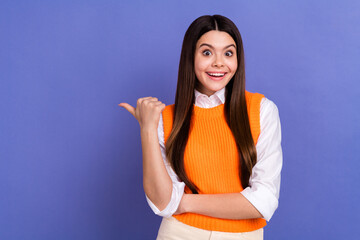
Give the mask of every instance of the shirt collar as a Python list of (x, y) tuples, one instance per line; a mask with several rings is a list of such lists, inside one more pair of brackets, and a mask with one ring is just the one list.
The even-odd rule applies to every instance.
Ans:
[(215, 100), (216, 102), (216, 99), (220, 101), (223, 105), (225, 101), (225, 87), (216, 92), (212, 95), (209, 97), (206, 95), (201, 93), (195, 89), (194, 88), (195, 98), (195, 105), (200, 105), (198, 104), (197, 104), (201, 98), (207, 98), (209, 100)]

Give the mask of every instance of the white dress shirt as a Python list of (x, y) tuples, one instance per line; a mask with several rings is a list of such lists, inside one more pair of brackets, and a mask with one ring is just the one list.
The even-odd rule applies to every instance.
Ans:
[[(257, 155), (257, 162), (252, 170), (252, 174), (249, 180), (249, 186), (241, 192), (246, 199), (261, 213), (266, 221), (270, 220), (278, 206), (279, 193), (280, 189), (280, 174), (282, 167), (281, 128), (278, 110), (276, 105), (270, 99), (262, 98), (260, 105), (260, 134), (256, 145)], [(162, 114), (160, 114), (160, 119), (158, 129), (158, 135), (160, 147), (165, 166), (169, 175), (173, 182), (173, 186), (171, 199), (166, 208), (161, 211), (157, 208), (145, 194), (148, 203), (155, 214), (164, 217), (170, 217), (177, 210), (184, 192), (185, 184), (178, 177), (167, 161), (165, 149)], [(225, 87), (209, 97), (195, 90), (195, 105), (202, 108), (212, 108), (225, 103)]]

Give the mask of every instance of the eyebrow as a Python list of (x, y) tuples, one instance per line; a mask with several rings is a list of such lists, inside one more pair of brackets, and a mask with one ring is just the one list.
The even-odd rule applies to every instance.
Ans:
[[(207, 46), (213, 49), (215, 48), (211, 45), (206, 43), (204, 43), (200, 45), (199, 48), (203, 46)], [(231, 44), (229, 45), (224, 47), (223, 49), (226, 49), (232, 46), (235, 48), (237, 47), (233, 44)]]

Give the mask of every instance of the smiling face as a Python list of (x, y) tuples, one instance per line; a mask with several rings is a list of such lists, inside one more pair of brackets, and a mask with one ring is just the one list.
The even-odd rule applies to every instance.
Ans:
[(209, 96), (213, 94), (217, 91), (225, 87), (234, 75), (238, 65), (236, 53), (236, 44), (232, 37), (227, 33), (222, 31), (212, 30), (202, 35), (201, 37), (197, 42), (194, 57), (194, 67), (196, 76), (199, 81), (197, 88), (198, 91)]

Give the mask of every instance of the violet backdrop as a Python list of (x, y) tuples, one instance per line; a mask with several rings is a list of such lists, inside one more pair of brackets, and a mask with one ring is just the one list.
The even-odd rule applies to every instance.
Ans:
[(0, 170), (0, 239), (9, 240), (85, 239), (89, 240), (112, 239), (155, 239), (161, 219), (152, 212), (146, 201), (142, 186), (142, 155), (138, 123), (127, 111), (116, 104), (126, 101), (134, 106), (139, 97), (155, 96), (168, 105), (174, 102), (181, 45), (186, 29), (193, 20), (202, 15), (220, 14), (228, 17), (238, 26), (243, 38), (245, 51), (247, 86), (249, 91), (262, 93), (278, 106), (282, 127), (282, 142), (284, 159), (279, 206), (272, 219), (265, 228), (265, 239), (283, 240), (312, 239), (354, 239), (360, 235), (359, 221), (360, 111), (359, 101), (360, 93), (360, 20), (360, 1), (263, 1), (230, 0), (226, 1), (154, 1), (77, 0), (73, 1), (0, 1), (0, 109), (1, 113)]

